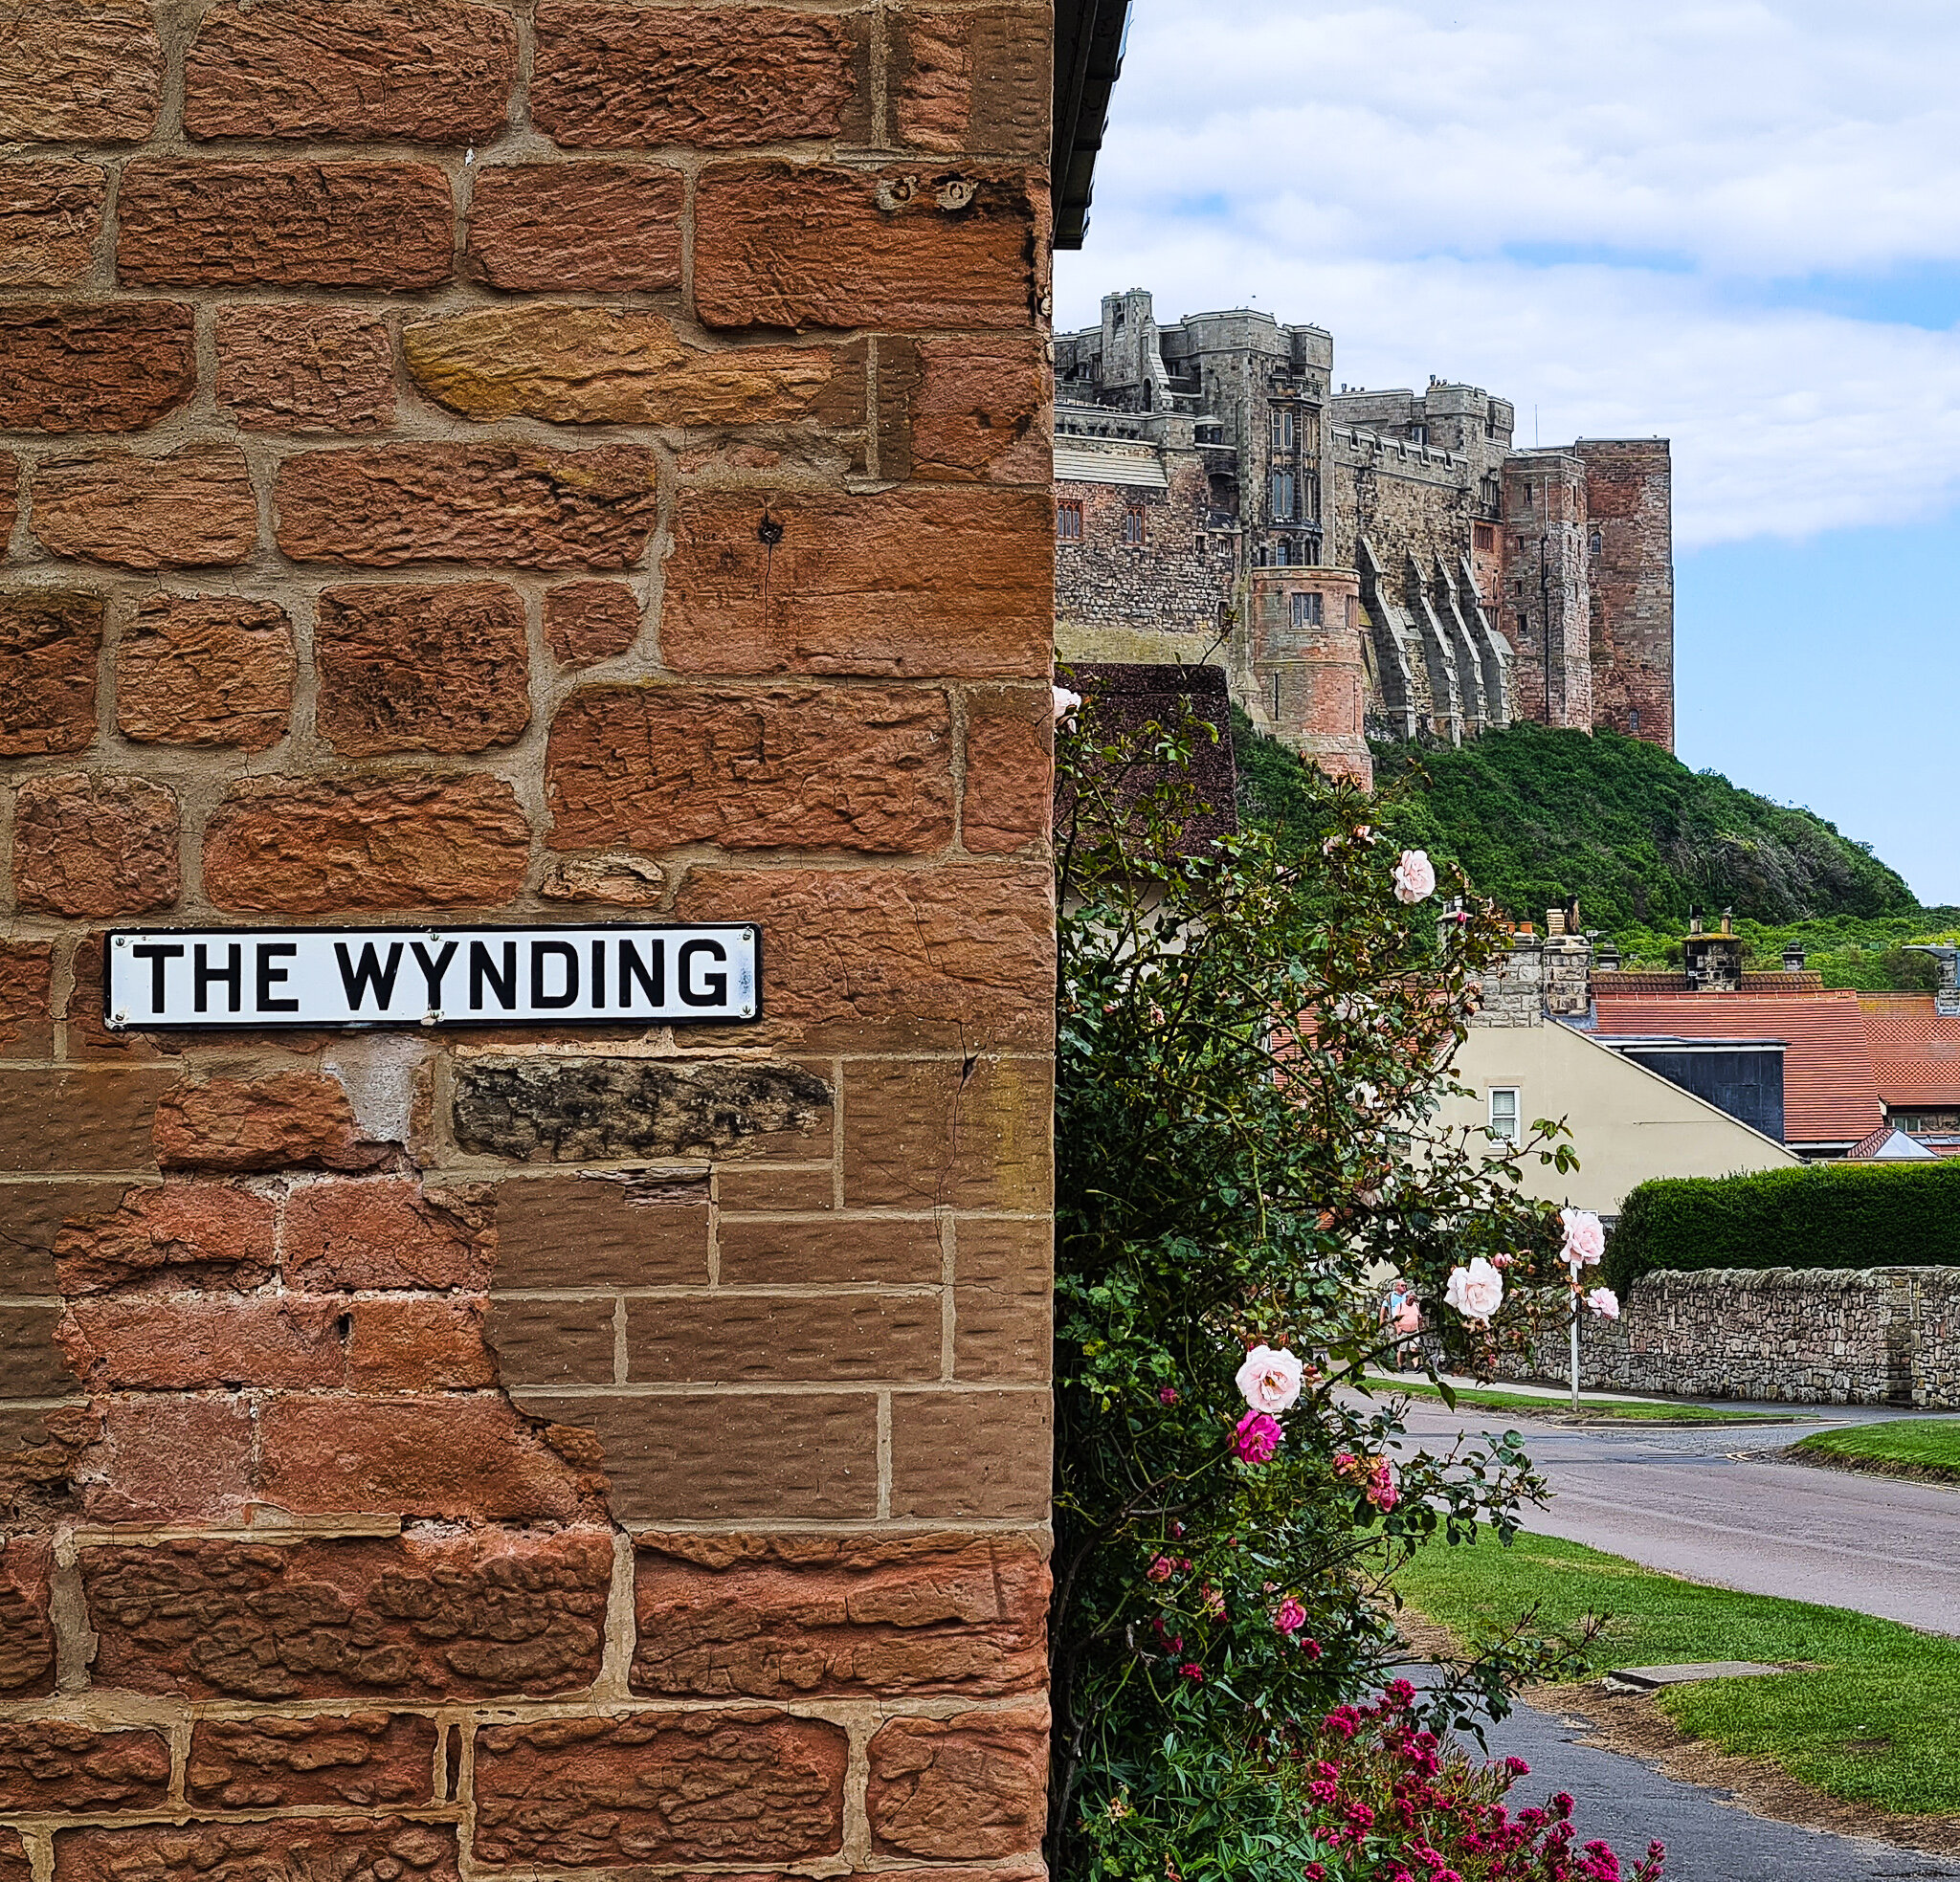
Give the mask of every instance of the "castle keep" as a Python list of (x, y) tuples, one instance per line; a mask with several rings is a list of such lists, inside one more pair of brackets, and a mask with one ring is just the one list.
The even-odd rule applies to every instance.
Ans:
[(1512, 405), (1475, 387), (1433, 382), (1422, 393), (1336, 387), (1332, 334), (1245, 308), (1158, 324), (1147, 291), (1105, 296), (1100, 327), (1057, 337), (1057, 643), (1064, 657), (1221, 663), (1253, 720), (1334, 772), (1369, 778), (1368, 738), (1459, 738), (1519, 719), (1587, 729), (1602, 726), (1671, 748), (1674, 736), (1670, 454), (1667, 440), (1582, 440), (1568, 447), (1517, 449)]

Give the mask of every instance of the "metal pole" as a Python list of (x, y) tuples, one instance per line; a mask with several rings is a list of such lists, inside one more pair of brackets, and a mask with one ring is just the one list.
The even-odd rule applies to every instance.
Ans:
[(1572, 1289), (1572, 1309), (1570, 1332), (1571, 1410), (1575, 1415), (1579, 1410), (1580, 1384), (1579, 1368), (1579, 1293), (1575, 1283)]

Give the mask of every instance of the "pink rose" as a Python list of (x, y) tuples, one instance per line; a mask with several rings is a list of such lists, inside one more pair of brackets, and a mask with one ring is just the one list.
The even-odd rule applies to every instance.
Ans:
[(1377, 1459), (1370, 1475), (1366, 1498), (1385, 1513), (1392, 1510), (1399, 1500), (1399, 1493), (1393, 1480), (1392, 1468), (1387, 1459)]
[(1148, 1580), (1153, 1583), (1160, 1583), (1168, 1580), (1174, 1571), (1174, 1563), (1167, 1557), (1159, 1555), (1153, 1561), (1146, 1572)]
[(1055, 684), (1052, 688), (1053, 701), (1053, 717), (1058, 723), (1066, 723), (1083, 703), (1081, 695)]
[(1402, 851), (1393, 874), (1394, 894), (1397, 899), (1406, 904), (1413, 904), (1427, 898), (1435, 890), (1437, 880), (1434, 868), (1425, 852), (1418, 850)]
[(1619, 1317), (1620, 1307), (1615, 1294), (1608, 1288), (1599, 1287), (1586, 1295), (1586, 1303), (1592, 1314), (1601, 1318), (1615, 1319)]
[(1167, 1385), (1160, 1388), (1158, 1395), (1160, 1403), (1166, 1406), (1170, 1406), (1178, 1403), (1179, 1395), (1174, 1387)]
[(1305, 1609), (1298, 1600), (1290, 1597), (1281, 1602), (1273, 1616), (1273, 1625), (1282, 1635), (1290, 1637), (1304, 1626), (1307, 1618)]
[(1470, 1320), (1487, 1321), (1500, 1306), (1503, 1295), (1503, 1280), (1499, 1271), (1484, 1257), (1476, 1257), (1466, 1266), (1452, 1270), (1445, 1291), (1445, 1302)]
[(1299, 1400), (1303, 1365), (1292, 1353), (1261, 1344), (1250, 1350), (1236, 1376), (1236, 1383), (1249, 1407), (1256, 1411), (1276, 1414), (1287, 1410)]
[(1598, 1214), (1589, 1210), (1567, 1208), (1560, 1211), (1566, 1231), (1562, 1259), (1574, 1270), (1599, 1261), (1603, 1253), (1605, 1237)]
[(1236, 1456), (1247, 1463), (1261, 1464), (1271, 1459), (1283, 1436), (1281, 1428), (1274, 1418), (1262, 1411), (1251, 1410), (1246, 1413), (1236, 1428), (1234, 1450)]

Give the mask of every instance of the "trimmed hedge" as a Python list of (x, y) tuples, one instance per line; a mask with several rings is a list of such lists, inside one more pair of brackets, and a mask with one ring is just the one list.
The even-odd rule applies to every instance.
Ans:
[(1640, 1274), (1656, 1270), (1758, 1269), (1858, 1269), (1885, 1266), (1960, 1266), (1960, 1158), (1929, 1163), (1823, 1163), (1720, 1178), (1655, 1179), (1631, 1191), (1607, 1246), (1603, 1266), (1608, 1284), (1623, 1294)]

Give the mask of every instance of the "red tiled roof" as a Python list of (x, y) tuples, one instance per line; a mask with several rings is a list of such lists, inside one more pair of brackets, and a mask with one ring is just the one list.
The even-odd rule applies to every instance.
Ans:
[(1960, 1016), (1936, 1014), (1933, 996), (1927, 993), (1867, 993), (1859, 995), (1871, 1057), (1881, 1096), (1889, 1106), (1935, 1106), (1960, 1109)]
[(1736, 994), (1600, 994), (1596, 1001), (1598, 1038), (1761, 1039), (1785, 1041), (1785, 1140), (1793, 1144), (1856, 1142), (1883, 1122), (1884, 1114), (1868, 1048), (1859, 994), (1845, 989), (1778, 997), (1752, 991)]

